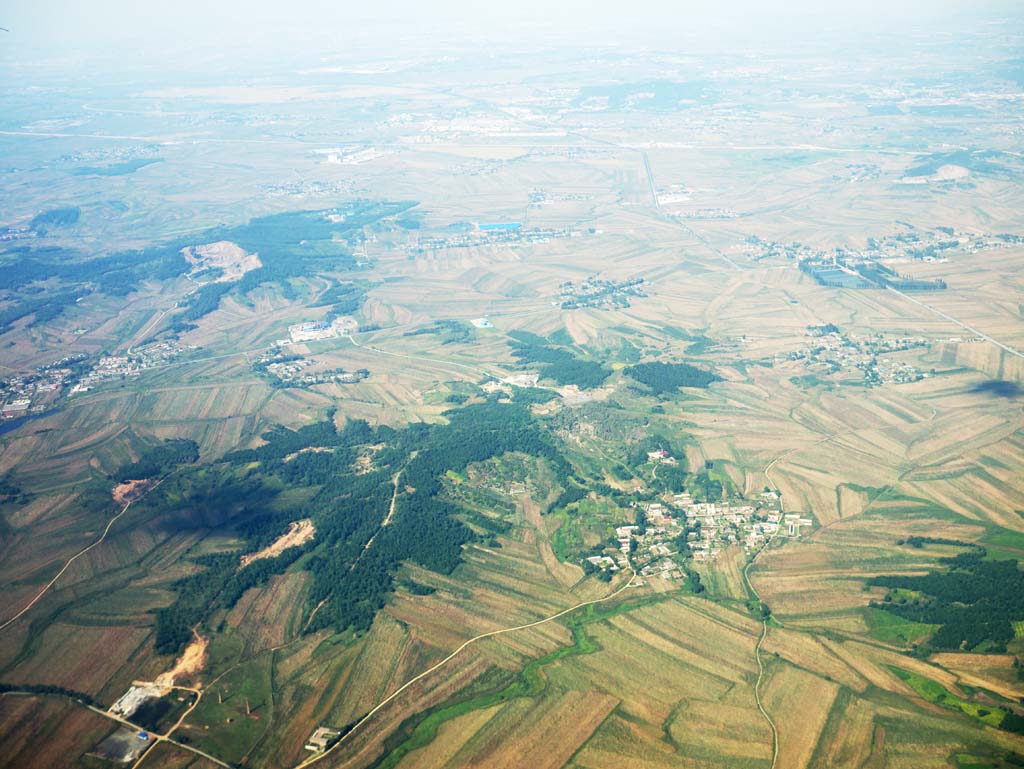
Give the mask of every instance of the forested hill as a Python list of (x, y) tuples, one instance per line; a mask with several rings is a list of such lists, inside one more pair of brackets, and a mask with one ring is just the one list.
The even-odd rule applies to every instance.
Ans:
[[(489, 401), (449, 412), (447, 425), (416, 424), (400, 430), (353, 421), (336, 431), (330, 419), (295, 431), (278, 428), (266, 434), (263, 447), (232, 453), (218, 469), (217, 487), (232, 498), (218, 506), (239, 511), (223, 523), (247, 541), (247, 552), (260, 548), (285, 531), (289, 521), (308, 518), (314, 522), (317, 538), (308, 544), (238, 570), (238, 553), (200, 558), (203, 571), (176, 584), (177, 602), (158, 613), (157, 649), (172, 653), (188, 640), (191, 627), (205, 619), (215, 608), (233, 605), (246, 589), (293, 565), (312, 574), (308, 609), (320, 605), (307, 631), (323, 628), (367, 630), (393, 588), (393, 577), (404, 560), (447, 574), (460, 563), (462, 547), (476, 535), (459, 520), (459, 508), (443, 497), (441, 477), (449, 471), (463, 472), (469, 464), (517, 450), (547, 460), (563, 478), (573, 470), (526, 407)], [(313, 491), (302, 504), (282, 510), (273, 504), (276, 494), (301, 487)], [(392, 523), (382, 528), (390, 507), (399, 474), (398, 491)], [(195, 496), (202, 496), (207, 484), (195, 483)], [(194, 506), (209, 504), (207, 499), (192, 498)]]
[[(349, 247), (362, 236), (363, 228), (390, 217), (398, 217), (415, 206), (416, 202), (356, 201), (341, 209), (290, 212), (251, 219), (248, 223), (206, 229), (140, 250), (115, 253), (91, 258), (75, 250), (54, 246), (31, 247), (20, 246), (0, 252), (0, 290), (20, 293), (19, 299), (0, 312), (0, 333), (22, 318), (35, 315), (35, 323), (51, 320), (91, 290), (114, 296), (124, 296), (137, 289), (145, 280), (168, 280), (182, 275), (190, 268), (181, 252), (185, 247), (230, 240), (249, 253), (259, 253), (263, 267), (247, 272), (239, 281), (205, 284), (191, 297), (183, 313), (185, 321), (198, 319), (218, 306), (221, 298), (232, 289), (244, 293), (262, 283), (273, 282), (284, 283), (293, 278), (354, 269), (356, 262)], [(33, 295), (39, 283), (56, 281), (43, 299)]]
[(712, 383), (722, 379), (713, 373), (688, 364), (682, 363), (648, 362), (628, 367), (622, 371), (625, 375), (646, 386), (656, 395), (675, 392), (680, 387), (689, 387), (706, 388)]

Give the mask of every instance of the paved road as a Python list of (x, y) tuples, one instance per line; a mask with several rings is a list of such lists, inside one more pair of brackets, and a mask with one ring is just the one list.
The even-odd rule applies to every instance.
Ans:
[(889, 291), (911, 302), (924, 308), (950, 322), (995, 345), (1010, 354), (1020, 358), (1024, 358), (1024, 353), (1017, 350), (991, 337), (979, 330), (933, 307), (905, 293), (888, 286)]
[[(130, 728), (136, 732), (149, 732), (148, 730), (108, 711), (92, 705), (87, 704), (73, 695), (67, 694), (43, 694), (27, 690), (22, 691), (12, 691), (0, 693), (0, 696), (29, 696), (38, 697), (42, 696), (61, 697), (82, 705), (96, 714)], [(172, 740), (169, 732), (159, 738), (184, 750), (189, 751), (227, 769), (233, 769), (230, 765), (194, 747)], [(150, 752), (147, 750), (143, 757)]]

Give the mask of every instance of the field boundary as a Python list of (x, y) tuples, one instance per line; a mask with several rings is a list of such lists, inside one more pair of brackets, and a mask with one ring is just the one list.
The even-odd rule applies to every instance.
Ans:
[(72, 564), (76, 560), (103, 542), (113, 526), (129, 509), (134, 502), (140, 500), (147, 494), (158, 487), (163, 482), (162, 478), (144, 494), (124, 505), (121, 511), (109, 520), (100, 537), (91, 544), (87, 546), (71, 557), (60, 570), (32, 600), (15, 615), (0, 625), (0, 633), (28, 612), (36, 603), (40, 601)]
[(637, 573), (631, 569), (630, 577), (625, 584), (606, 596), (593, 600), (582, 602), (543, 619), (521, 625), (487, 632), (469, 639), (463, 643), (450, 654), (439, 662), (408, 681), (369, 711), (350, 728), (331, 748), (296, 765), (293, 769), (304, 769), (326, 757), (340, 746), (361, 726), (412, 685), (440, 669), (457, 656), (465, 649), (476, 642), (484, 639), (531, 628), (550, 622), (586, 606), (602, 603), (618, 596), (630, 587), (639, 586), (633, 583)]

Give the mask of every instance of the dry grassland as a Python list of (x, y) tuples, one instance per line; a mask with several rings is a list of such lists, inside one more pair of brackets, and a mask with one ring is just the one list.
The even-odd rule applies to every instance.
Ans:
[[(55, 685), (96, 695), (103, 691), (126, 663), (131, 660), (150, 636), (149, 628), (87, 626), (58, 623), (51, 624), (42, 632), (38, 647), (26, 661), (5, 672), (4, 678), (14, 683)], [(73, 649), (75, 654), (69, 654), (69, 649)]]
[(80, 705), (61, 698), (11, 695), (2, 695), (0, 699), (0, 755), (4, 765), (21, 769), (48, 769), (78, 764), (82, 756), (112, 730), (112, 722), (87, 710)]
[[(784, 664), (773, 664), (766, 682), (763, 695), (766, 709), (774, 716), (779, 727), (779, 752), (778, 765), (786, 767), (803, 767), (809, 764), (827, 721), (831, 706), (839, 690), (838, 686), (797, 668)], [(811, 702), (815, 703), (812, 708), (805, 705)]]

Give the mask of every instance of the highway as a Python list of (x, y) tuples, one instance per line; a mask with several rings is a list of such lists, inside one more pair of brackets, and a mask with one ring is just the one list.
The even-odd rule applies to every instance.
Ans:
[(889, 291), (968, 331), (974, 335), (1000, 348), (1010, 354), (1020, 358), (1024, 358), (1024, 353), (1017, 350), (995, 339), (981, 331), (933, 307), (905, 293), (891, 287), (887, 287)]

